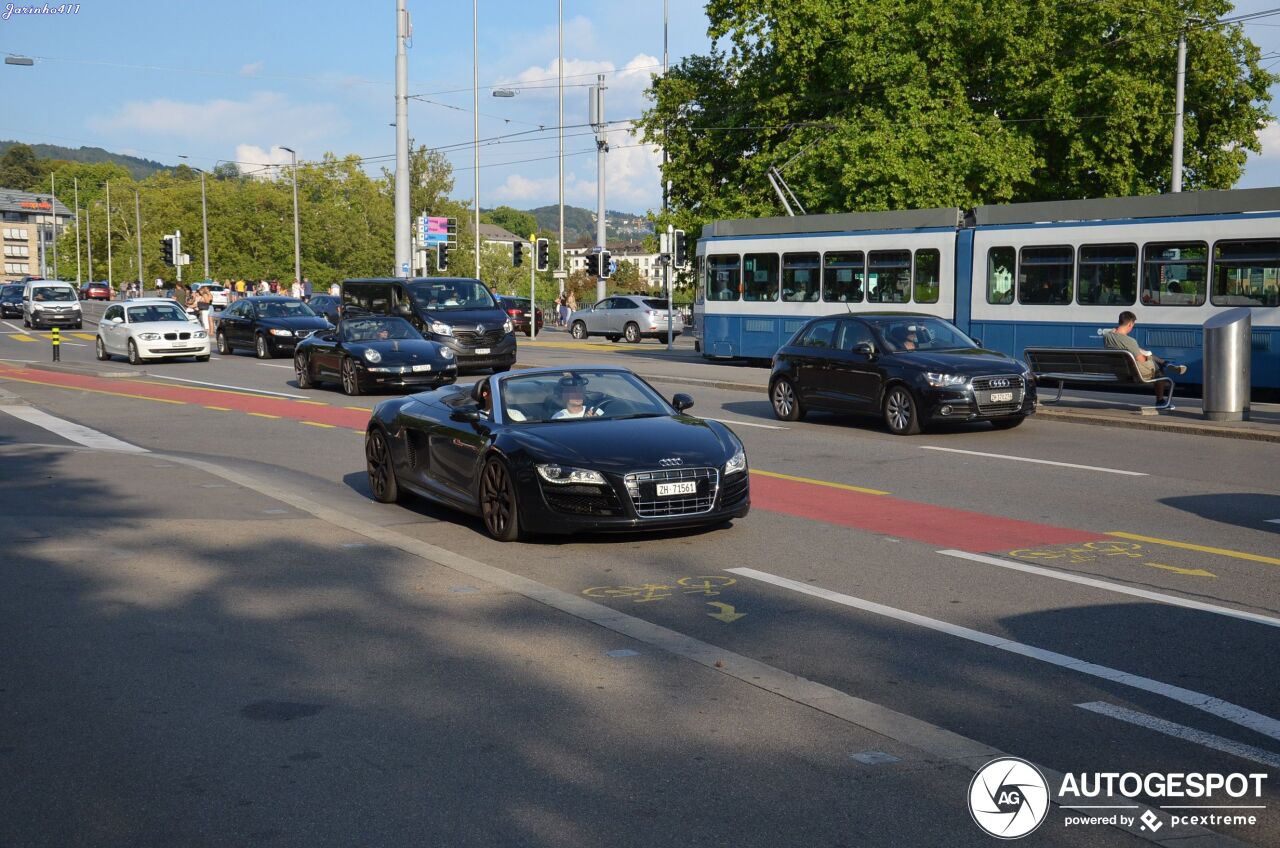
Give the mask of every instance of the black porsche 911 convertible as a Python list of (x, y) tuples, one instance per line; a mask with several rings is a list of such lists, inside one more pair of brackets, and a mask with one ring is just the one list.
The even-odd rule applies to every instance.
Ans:
[(317, 333), (299, 343), (295, 351), (294, 364), (298, 387), (307, 389), (322, 381), (338, 380), (347, 395), (358, 395), (369, 388), (410, 386), (432, 388), (453, 383), (457, 376), (457, 364), (452, 350), (441, 344), (427, 340), (408, 322), (398, 317), (363, 314), (342, 319), (336, 329)]
[(512, 541), (527, 533), (563, 534), (581, 531), (641, 530), (718, 524), (747, 515), (750, 505), (747, 459), (741, 442), (726, 425), (685, 414), (693, 399), (678, 393), (670, 403), (628, 369), (608, 366), (583, 366), (566, 368), (542, 368), (496, 374), (469, 387), (455, 386), (385, 401), (376, 406), (366, 431), (365, 448), (371, 492), (378, 501), (391, 504), (409, 491), (482, 518), (487, 533), (501, 541)]

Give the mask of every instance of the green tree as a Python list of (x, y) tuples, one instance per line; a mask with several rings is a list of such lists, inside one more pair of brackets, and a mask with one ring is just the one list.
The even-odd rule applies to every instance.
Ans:
[[(1185, 20), (1215, 20), (1232, 9), (1227, 0), (1153, 0), (1139, 8), (1127, 0), (1064, 3), (1037, 0), (708, 0), (712, 52), (687, 58), (649, 90), (653, 103), (639, 124), (645, 140), (664, 143), (671, 155), (664, 175), (672, 181), (670, 221), (694, 234), (711, 219), (783, 214), (765, 173), (777, 166), (810, 213), (891, 209), (1140, 194), (1168, 190), (1177, 35)], [(1189, 189), (1230, 187), (1241, 175), (1247, 152), (1260, 150), (1256, 135), (1270, 117), (1268, 86), (1278, 78), (1259, 67), (1259, 51), (1237, 25), (1193, 26), (1189, 29), (1183, 185)]]
[(47, 170), (41, 166), (41, 161), (30, 146), (25, 144), (15, 144), (0, 157), (0, 188), (7, 188), (22, 191), (41, 191), (40, 184), (44, 181), (44, 188), (47, 189)]
[(527, 238), (538, 231), (538, 225), (534, 216), (527, 212), (520, 211), (508, 206), (500, 206), (488, 212), (482, 212), (481, 217), (482, 222), (489, 223), (499, 226), (522, 238)]

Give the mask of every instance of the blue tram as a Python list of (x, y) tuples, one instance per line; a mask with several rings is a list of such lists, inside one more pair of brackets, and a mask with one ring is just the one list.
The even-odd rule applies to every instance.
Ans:
[(1136, 339), (1143, 348), (1189, 366), (1186, 382), (1201, 382), (1202, 323), (1222, 308), (1252, 308), (1254, 387), (1280, 390), (1280, 189), (1267, 188), (1008, 205), (719, 221), (706, 225), (698, 243), (694, 341), (705, 358), (770, 358), (808, 318), (840, 311), (858, 312), (903, 309), (947, 318), (991, 348), (1018, 357), (1028, 346), (1101, 346), (1100, 332), (1114, 326), (1119, 312), (1128, 309), (1138, 316)]

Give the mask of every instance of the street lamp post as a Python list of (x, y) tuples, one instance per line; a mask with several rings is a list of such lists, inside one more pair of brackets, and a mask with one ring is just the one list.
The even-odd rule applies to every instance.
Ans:
[(302, 282), (300, 256), (300, 231), (297, 186), (297, 158), (296, 151), (288, 147), (280, 146), (280, 149), (290, 153), (292, 157), (293, 185), (294, 227), (295, 269), (295, 277), (300, 286)]
[[(206, 173), (203, 169), (193, 166), (188, 166), (199, 172), (201, 181), (202, 224), (203, 244), (203, 261), (204, 279), (210, 279), (209, 251), (208, 244), (206, 188), (205, 181)], [(177, 158), (188, 159), (186, 154), (179, 154)]]
[(479, 189), (480, 180), (479, 171), (479, 142), (478, 57), (478, 0), (473, 0), (473, 120), (474, 142), (474, 185), (475, 273), (476, 279), (480, 279), (480, 212)]

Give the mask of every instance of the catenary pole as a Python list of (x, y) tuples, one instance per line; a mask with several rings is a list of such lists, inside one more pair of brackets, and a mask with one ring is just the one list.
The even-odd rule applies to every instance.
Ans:
[(396, 79), (396, 160), (395, 183), (395, 275), (409, 276), (412, 270), (412, 262), (410, 237), (411, 223), (408, 126), (408, 79), (406, 42), (409, 37), (409, 20), (405, 0), (397, 0)]
[(73, 178), (73, 183), (75, 214), (76, 254), (77, 268), (76, 281), (77, 287), (81, 285), (82, 276), (80, 246), (80, 208), (78, 202), (78, 178)]
[(563, 294), (565, 286), (565, 264), (564, 260), (565, 242), (564, 209), (564, 58), (563, 31), (563, 0), (559, 0), (558, 7), (558, 122), (559, 150), (559, 250), (558, 267), (559, 293)]
[(474, 142), (474, 222), (475, 278), (480, 279), (480, 210), (479, 189), (480, 183), (479, 160), (479, 103), (478, 94), (479, 90), (478, 79), (478, 0), (473, 0), (473, 120)]
[(135, 188), (135, 225), (137, 260), (137, 274), (138, 292), (141, 296), (144, 286), (144, 270), (143, 263), (142, 242), (139, 191)]
[(113, 288), (113, 254), (111, 240), (111, 210), (109, 181), (105, 181), (106, 199), (106, 232), (108, 267), (108, 286)]
[(56, 204), (57, 203), (56, 194), (55, 176), (52, 172), (50, 176), (51, 184), (51, 206), (53, 213), (53, 278), (58, 280), (58, 251), (57, 247), (58, 235)]
[(1179, 33), (1177, 59), (1176, 96), (1171, 190), (1176, 193), (1182, 191), (1183, 131), (1186, 49), (1186, 31), (1185, 26)]

